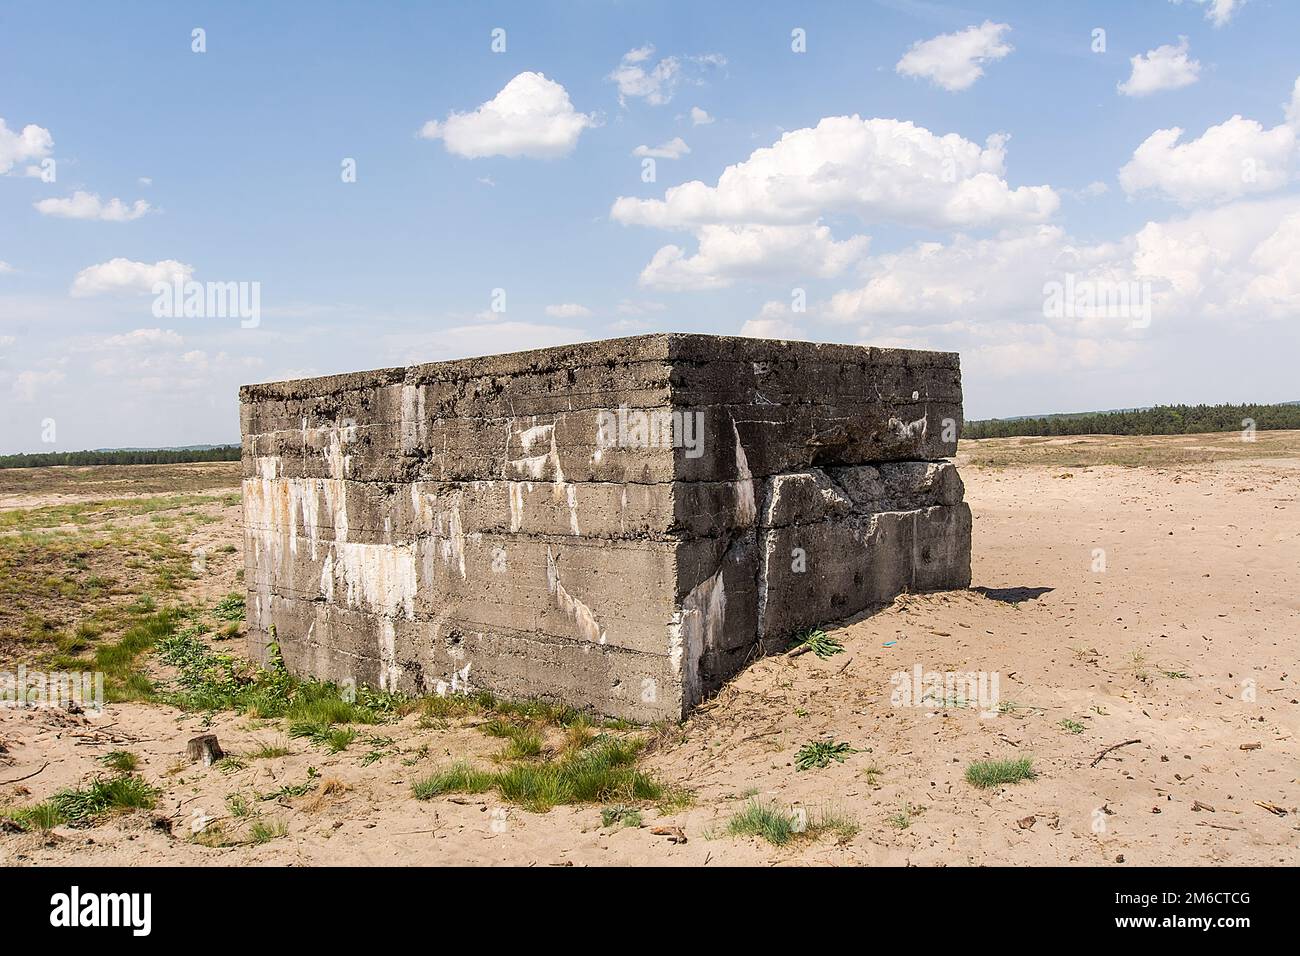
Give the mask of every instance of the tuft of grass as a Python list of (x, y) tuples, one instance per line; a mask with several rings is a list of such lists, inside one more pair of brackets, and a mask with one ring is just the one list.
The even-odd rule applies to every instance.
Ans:
[(139, 759), (134, 753), (123, 750), (118, 750), (107, 753), (98, 759), (109, 769), (125, 774), (134, 772), (139, 766)]
[(239, 818), (251, 817), (253, 813), (253, 807), (249, 800), (241, 794), (235, 793), (227, 797), (226, 802), (232, 816)]
[(1079, 734), (1083, 732), (1085, 727), (1082, 723), (1068, 718), (1066, 718), (1060, 721), (1059, 725), (1062, 729), (1071, 734)]
[(256, 819), (249, 828), (249, 837), (253, 843), (263, 844), (275, 839), (286, 836), (288, 832), (286, 824), (280, 820), (265, 821)]
[(84, 788), (72, 788), (61, 790), (42, 803), (9, 813), (9, 818), (25, 829), (36, 828), (44, 831), (60, 825), (87, 826), (106, 814), (134, 809), (152, 809), (156, 803), (157, 791), (138, 776), (124, 775), (108, 779), (97, 778)]
[(495, 783), (495, 774), (475, 769), (467, 762), (461, 761), (416, 782), (412, 787), (413, 795), (418, 799), (425, 800), (448, 793), (481, 793), (492, 789)]
[(815, 741), (804, 745), (796, 754), (795, 763), (797, 771), (804, 771), (810, 769), (828, 767), (832, 761), (843, 763), (849, 755), (856, 752), (847, 742)]
[(358, 737), (358, 731), (352, 728), (334, 726), (322, 720), (301, 720), (291, 723), (288, 733), (290, 737), (311, 739), (313, 743), (323, 747), (330, 753), (337, 753), (346, 749)]
[(915, 806), (909, 802), (897, 813), (886, 818), (886, 822), (891, 826), (901, 831), (909, 828), (913, 817), (921, 815), (924, 811), (924, 807)]
[(320, 772), (313, 766), (308, 766), (307, 771), (307, 778), (303, 783), (295, 785), (285, 785), (277, 790), (259, 796), (259, 800), (264, 801), (278, 800), (288, 798), (301, 797), (315, 789), (319, 783)]
[(291, 749), (285, 744), (275, 743), (264, 743), (259, 748), (248, 755), (250, 759), (271, 759), (286, 756), (292, 753)]
[(1036, 777), (1031, 758), (1019, 758), (1012, 760), (991, 760), (977, 761), (969, 765), (965, 774), (965, 779), (978, 788), (985, 789), (1032, 779)]
[(504, 799), (536, 812), (544, 812), (557, 805), (613, 801), (658, 800), (663, 796), (663, 787), (633, 766), (644, 743), (640, 740), (599, 737), (587, 748), (556, 760), (516, 764), (498, 771), (476, 770), (466, 763), (458, 763), (413, 785), (414, 795), (421, 800), (452, 792), (476, 793), (494, 789)]
[(820, 629), (813, 629), (795, 637), (793, 648), (807, 646), (817, 657), (825, 659), (844, 651), (843, 645)]
[(757, 836), (776, 846), (783, 846), (793, 839), (797, 822), (795, 817), (787, 810), (781, 809), (774, 803), (765, 803), (757, 799), (751, 799), (745, 808), (732, 817), (728, 824), (728, 833), (738, 836)]
[(831, 805), (809, 814), (805, 809), (782, 807), (774, 802), (766, 803), (754, 798), (728, 822), (728, 832), (734, 835), (744, 835), (760, 837), (775, 846), (783, 846), (795, 839), (814, 839), (827, 831), (836, 835), (837, 842), (842, 843), (852, 839), (861, 829), (852, 816)]
[(231, 775), (247, 768), (247, 763), (245, 759), (238, 755), (228, 754), (216, 762), (215, 766), (222, 774)]

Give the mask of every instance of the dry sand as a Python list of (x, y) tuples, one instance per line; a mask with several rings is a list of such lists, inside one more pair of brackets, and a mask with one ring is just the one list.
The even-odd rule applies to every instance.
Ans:
[[(1057, 464), (1061, 441), (1036, 457), (1015, 440), (965, 445), (963, 472), (975, 517), (972, 591), (915, 596), (831, 632), (847, 652), (821, 660), (812, 654), (758, 660), (680, 728), (666, 730), (644, 763), (657, 778), (694, 791), (694, 805), (666, 814), (647, 806), (640, 828), (604, 829), (597, 806), (560, 807), (540, 815), (505, 805), (494, 795), (414, 800), (410, 782), (455, 758), (486, 759), (500, 745), (465, 722), (421, 730), (415, 717), (367, 729), (349, 749), (333, 756), (295, 739), (289, 756), (253, 761), (230, 775), (183, 762), (185, 739), (210, 729), (234, 753), (285, 740), (283, 724), (218, 714), (212, 721), (154, 705), (114, 705), (97, 721), (50, 711), (0, 711), (0, 782), (40, 773), (0, 788), (0, 805), (31, 803), (102, 772), (97, 756), (125, 748), (141, 756), (143, 776), (163, 790), (157, 810), (120, 816), (91, 829), (59, 828), (49, 834), (0, 832), (0, 864), (568, 864), (1295, 865), (1300, 857), (1300, 433), (1270, 434), (1261, 458), (1211, 454), (1220, 436), (1086, 440), (1090, 462), (1155, 447), (1157, 467)], [(726, 833), (728, 820), (754, 795), (815, 813), (828, 805), (857, 821), (860, 831), (847, 841), (829, 833), (780, 847)], [(922, 671), (998, 673), (1001, 707), (990, 717), (961, 700), (915, 707), (891, 705), (892, 675)], [(196, 814), (237, 829), (225, 798), (236, 792), (253, 799), (264, 819), (284, 822), (288, 834), (259, 845), (210, 848), (188, 839)], [(1037, 779), (978, 791), (962, 778), (972, 760), (1031, 756)], [(824, 769), (797, 772), (793, 757), (801, 745), (823, 737), (846, 742), (858, 751)], [(208, 599), (234, 589), (237, 555), (216, 560), (193, 594)], [(235, 508), (201, 531), (191, 545), (240, 541)], [(255, 797), (306, 780), (310, 766), (331, 782), (302, 797), (263, 801)], [(685, 844), (651, 831), (664, 824), (684, 830)], [(1002, 469), (977, 462), (1011, 457), (1017, 464)]]

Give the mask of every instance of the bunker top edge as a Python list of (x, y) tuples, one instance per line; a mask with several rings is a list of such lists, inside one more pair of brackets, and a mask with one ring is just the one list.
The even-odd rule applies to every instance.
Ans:
[(543, 372), (606, 365), (646, 363), (767, 362), (789, 362), (938, 367), (960, 372), (960, 358), (957, 352), (922, 350), (696, 333), (661, 332), (511, 352), (289, 380), (245, 384), (239, 388), (240, 402), (245, 404), (265, 399), (304, 397), (331, 393), (339, 390), (400, 384), (418, 384), (469, 378)]

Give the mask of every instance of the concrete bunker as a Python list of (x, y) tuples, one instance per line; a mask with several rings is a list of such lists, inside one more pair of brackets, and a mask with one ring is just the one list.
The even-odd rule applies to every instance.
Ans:
[(288, 668), (297, 673), (417, 694), (488, 690), (505, 697), (546, 697), (637, 721), (680, 718), (757, 654), (779, 649), (801, 629), (849, 617), (904, 592), (963, 588), (969, 584), (971, 516), (952, 457), (962, 421), (960, 371), (957, 354), (685, 334), (658, 334), (487, 357), (249, 386), (241, 388), (246, 587), (251, 651), (264, 661), (273, 631)]

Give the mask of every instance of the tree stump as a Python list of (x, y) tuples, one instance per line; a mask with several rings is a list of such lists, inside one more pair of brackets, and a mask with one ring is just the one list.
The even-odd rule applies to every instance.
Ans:
[(224, 754), (215, 735), (211, 734), (204, 734), (189, 740), (187, 746), (187, 756), (191, 762), (202, 761), (205, 766), (209, 766), (223, 758)]

